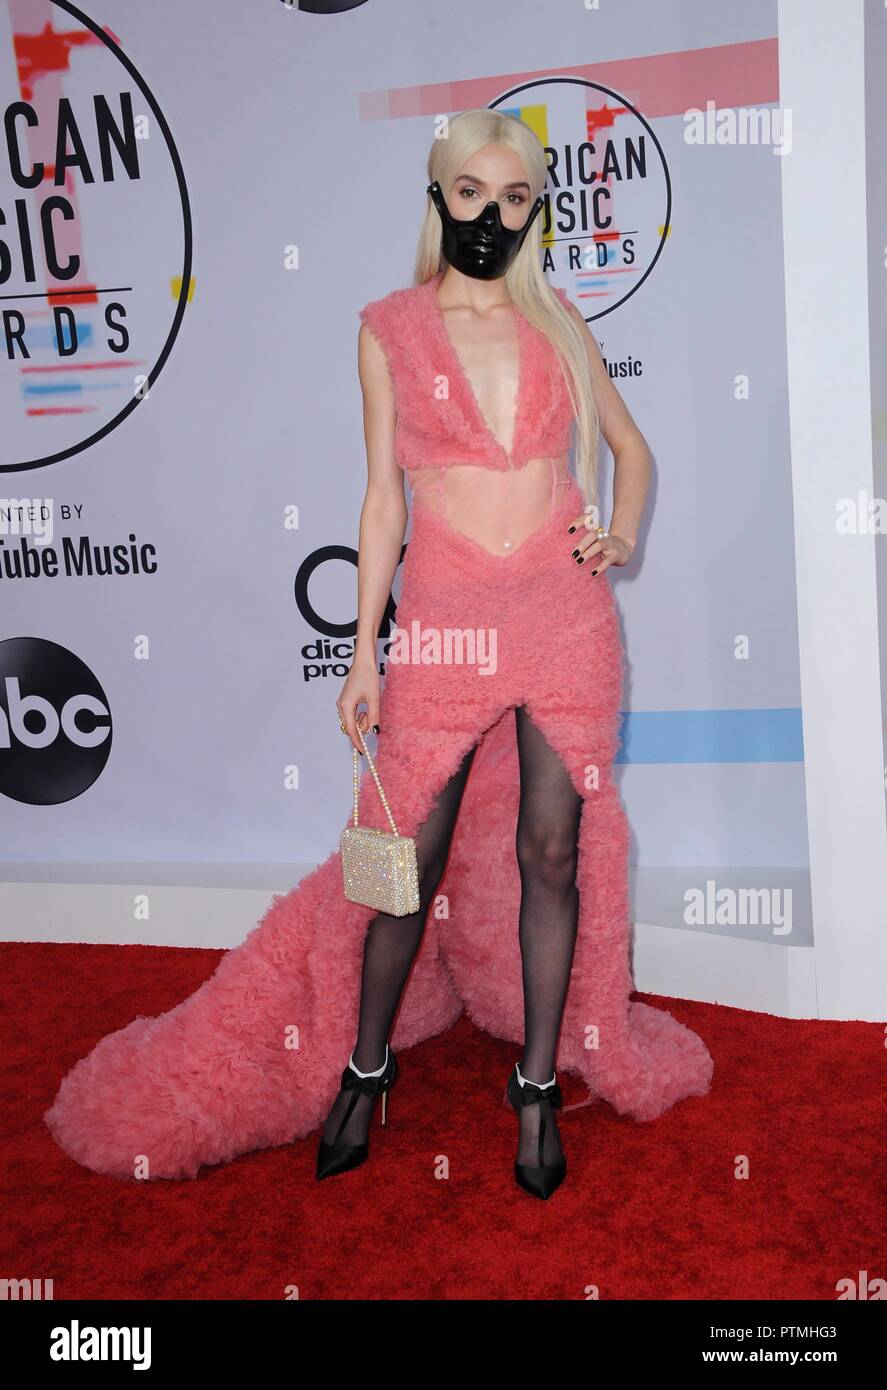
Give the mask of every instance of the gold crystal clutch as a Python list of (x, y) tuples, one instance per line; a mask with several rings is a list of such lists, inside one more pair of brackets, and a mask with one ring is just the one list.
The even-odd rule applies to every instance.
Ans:
[(353, 747), (353, 824), (344, 828), (340, 836), (340, 849), (343, 868), (345, 897), (351, 901), (393, 916), (402, 916), (417, 912), (420, 906), (416, 840), (399, 834), (362, 730), (358, 724), (357, 729), (391, 827), (391, 832), (371, 827), (360, 827), (358, 822), (359, 778), (359, 751)]

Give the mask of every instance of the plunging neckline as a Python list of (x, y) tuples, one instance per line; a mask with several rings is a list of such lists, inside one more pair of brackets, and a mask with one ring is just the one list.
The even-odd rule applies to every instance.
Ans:
[(507, 450), (493, 432), (482, 410), (474, 388), (446, 326), (445, 314), (437, 293), (438, 287), (443, 277), (442, 271), (428, 281), (440, 338), (455, 371), (449, 374), (460, 382), (475, 416), (475, 423), (507, 467), (513, 467), (522, 418), (524, 375), (524, 360), (523, 317), (514, 303), (510, 305), (515, 322), (517, 335), (518, 366), (511, 448)]

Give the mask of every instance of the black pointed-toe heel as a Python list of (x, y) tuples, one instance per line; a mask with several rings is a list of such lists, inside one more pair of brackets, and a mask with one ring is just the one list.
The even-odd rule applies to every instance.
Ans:
[(374, 1098), (382, 1095), (381, 1124), (386, 1126), (388, 1093), (394, 1083), (397, 1073), (397, 1065), (395, 1055), (389, 1045), (387, 1052), (387, 1060), (384, 1072), (374, 1077), (361, 1077), (349, 1063), (343, 1071), (340, 1089), (349, 1090), (353, 1093), (332, 1142), (328, 1143), (321, 1137), (317, 1153), (317, 1164), (316, 1171), (318, 1180), (355, 1168), (367, 1160), (369, 1148), (369, 1141), (354, 1145), (339, 1143), (339, 1139), (361, 1094)]
[(520, 1187), (532, 1195), (545, 1200), (560, 1186), (566, 1176), (567, 1166), (566, 1157), (547, 1165), (543, 1163), (544, 1141), (551, 1110), (562, 1106), (562, 1094), (557, 1081), (544, 1089), (526, 1079), (521, 1087), (516, 1068), (512, 1071), (507, 1084), (505, 1097), (519, 1115), (521, 1106), (538, 1104), (540, 1108), (540, 1124), (538, 1144), (539, 1165), (535, 1166), (515, 1162), (514, 1168), (515, 1180)]

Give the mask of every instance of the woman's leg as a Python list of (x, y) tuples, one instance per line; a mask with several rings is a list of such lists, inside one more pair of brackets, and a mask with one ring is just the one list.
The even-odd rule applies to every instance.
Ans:
[[(380, 913), (369, 923), (364, 948), (358, 1033), (353, 1053), (354, 1066), (363, 1072), (375, 1071), (385, 1063), (386, 1047), (403, 988), (422, 939), (427, 912), (444, 870), (459, 808), (477, 744), (465, 756), (457, 772), (450, 777), (416, 836), (420, 907), (417, 913), (399, 916)], [(339, 1141), (346, 1144), (359, 1144), (367, 1139), (374, 1101), (361, 1093)], [(353, 1093), (340, 1091), (325, 1123), (322, 1137), (331, 1143)]]
[[(520, 794), (516, 846), (521, 885), (519, 929), (524, 997), (525, 1042), (520, 1075), (541, 1085), (550, 1082), (554, 1073), (559, 1031), (569, 982), (578, 925), (579, 894), (576, 884), (579, 824), (582, 802), (563, 762), (523, 707), (516, 708), (517, 743), (520, 767)], [(521, 1106), (518, 1163), (538, 1164), (539, 1106)], [(563, 1156), (555, 1122), (547, 1127), (543, 1163), (550, 1164)]]

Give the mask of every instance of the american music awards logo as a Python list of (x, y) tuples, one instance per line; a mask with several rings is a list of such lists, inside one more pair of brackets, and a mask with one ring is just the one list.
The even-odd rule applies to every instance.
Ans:
[(113, 430), (144, 400), (167, 360), (185, 311), (191, 275), (192, 233), (189, 203), (182, 167), (169, 126), (149, 87), (108, 27), (102, 27), (67, 0), (47, 0), (46, 5), (0, 5), (0, 40), (7, 86), (3, 96), (6, 125), (0, 160), (0, 212), (3, 221), (0, 272), (5, 351), (0, 361), (4, 407), (0, 473), (39, 468), (83, 451)]
[(558, 76), (519, 83), (489, 105), (524, 120), (546, 149), (549, 167), (542, 218), (544, 269), (554, 282), (566, 288), (588, 322), (611, 313), (638, 291), (653, 269), (668, 238), (671, 215), (671, 183), (664, 151), (650, 123), (622, 94), (581, 77)]

